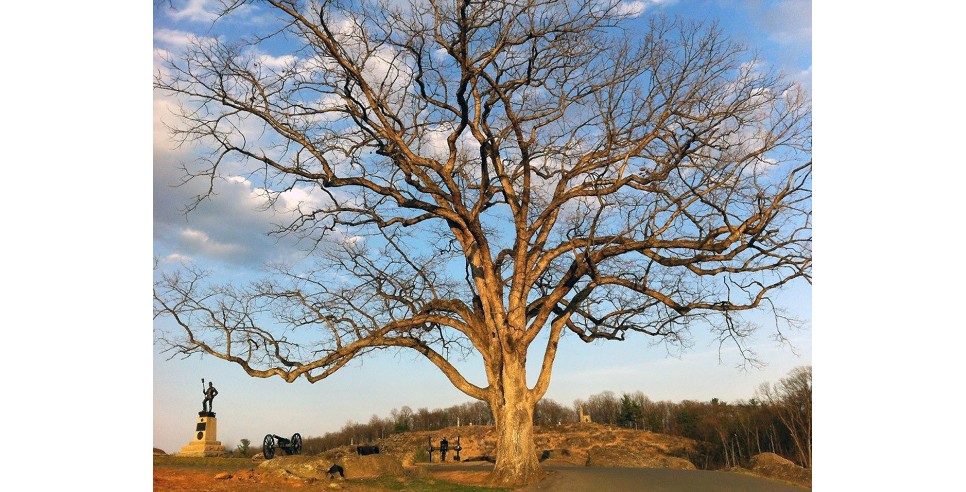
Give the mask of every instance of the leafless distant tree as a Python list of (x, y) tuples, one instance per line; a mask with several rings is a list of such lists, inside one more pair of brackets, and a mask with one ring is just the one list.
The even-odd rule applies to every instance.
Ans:
[[(691, 329), (709, 329), (723, 342), (735, 342), (749, 362), (755, 358), (742, 342), (752, 329), (738, 314), (761, 307), (773, 310), (781, 337), (781, 311), (769, 301), (773, 291), (795, 279), (810, 281), (811, 114), (809, 96), (709, 26), (656, 18), (643, 33), (629, 28), (623, 7), (615, 1), (584, 0), (444, 1), (234, 1), (226, 2), (224, 16), (252, 2), (271, 9), (279, 18), (278, 32), (268, 39), (198, 39), (185, 52), (169, 56), (157, 74), (154, 87), (182, 101), (175, 137), (206, 144), (212, 153), (187, 169), (187, 180), (207, 180), (211, 192), (227, 164), (245, 161), (272, 201), (289, 189), (310, 189), (319, 200), (304, 202), (296, 218), (275, 231), (308, 239), (319, 261), (313, 268), (276, 266), (275, 274), (254, 285), (211, 285), (201, 271), (190, 268), (159, 276), (154, 293), (156, 316), (169, 316), (183, 331), (158, 335), (174, 354), (206, 353), (242, 366), (251, 376), (321, 381), (354, 358), (384, 347), (410, 348), (429, 359), (461, 392), (490, 404), (498, 436), (493, 483), (519, 485), (540, 475), (532, 434), (534, 406), (547, 391), (560, 337), (566, 332), (585, 340), (622, 340), (632, 331), (677, 348), (687, 348)], [(482, 356), (487, 384), (470, 383), (450, 361), (470, 350)], [(298, 40), (289, 57), (261, 63), (254, 48), (282, 38)], [(535, 386), (527, 387), (526, 351), (538, 338), (545, 349)]]
[(577, 422), (577, 414), (571, 409), (564, 406), (552, 399), (544, 398), (536, 403), (535, 408), (534, 420), (537, 425), (551, 425), (567, 424)]
[(812, 366), (804, 366), (795, 368), (784, 378), (774, 385), (767, 383), (760, 385), (756, 393), (756, 397), (766, 404), (768, 408), (788, 429), (795, 447), (795, 454), (800, 465), (807, 468), (811, 468), (812, 438)]
[(610, 391), (606, 391), (589, 396), (586, 401), (578, 399), (574, 401), (573, 406), (575, 412), (579, 412), (582, 409), (585, 415), (590, 416), (592, 422), (604, 424), (616, 425), (618, 416), (620, 409), (620, 401), (614, 392)]

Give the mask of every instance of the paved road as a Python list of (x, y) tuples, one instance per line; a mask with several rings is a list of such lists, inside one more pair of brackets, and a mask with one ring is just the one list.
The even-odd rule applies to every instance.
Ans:
[(809, 489), (785, 484), (765, 479), (733, 473), (716, 471), (626, 468), (584, 467), (557, 467), (552, 466), (544, 468), (551, 473), (546, 479), (535, 485), (521, 490), (528, 492), (544, 491), (559, 492), (689, 492), (695, 491), (708, 492), (801, 492)]

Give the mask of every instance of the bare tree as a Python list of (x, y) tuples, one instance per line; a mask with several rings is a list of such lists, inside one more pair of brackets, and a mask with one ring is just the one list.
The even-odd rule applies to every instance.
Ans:
[[(183, 102), (174, 134), (183, 141), (201, 141), (213, 151), (187, 171), (187, 180), (208, 180), (209, 195), (229, 162), (246, 161), (271, 200), (292, 189), (311, 190), (321, 200), (304, 202), (295, 219), (274, 232), (308, 239), (319, 262), (312, 267), (275, 266), (274, 275), (249, 286), (211, 285), (197, 268), (160, 275), (154, 290), (156, 316), (169, 316), (183, 331), (158, 335), (173, 354), (205, 353), (241, 365), (250, 376), (321, 381), (356, 357), (387, 347), (409, 348), (428, 358), (461, 392), (490, 404), (498, 436), (493, 483), (519, 485), (540, 475), (532, 434), (534, 407), (547, 391), (559, 340), (566, 331), (585, 341), (622, 340), (633, 331), (675, 349), (688, 347), (692, 328), (709, 329), (723, 342), (735, 342), (748, 362), (756, 359), (742, 342), (753, 329), (739, 313), (764, 306), (776, 313), (776, 335), (782, 337), (782, 312), (769, 301), (772, 292), (794, 279), (810, 280), (810, 100), (799, 88), (770, 71), (713, 27), (655, 18), (643, 34), (624, 27), (627, 16), (617, 1), (330, 1), (226, 2), (224, 16), (251, 2), (270, 8), (280, 19), (276, 36), (299, 40), (287, 63), (261, 64), (254, 50), (268, 38), (241, 40), (199, 39), (183, 53), (169, 57), (156, 76), (155, 86)], [(483, 358), (486, 384), (469, 382), (450, 361), (472, 350)], [(525, 357), (538, 336), (545, 341), (541, 369), (533, 388), (526, 384)]]
[(577, 421), (577, 414), (572, 410), (560, 404), (552, 399), (544, 398), (537, 402), (535, 406), (534, 422), (538, 425), (556, 425), (564, 423), (572, 423)]
[(580, 412), (582, 408), (584, 413), (590, 417), (592, 422), (614, 425), (617, 424), (620, 408), (620, 401), (613, 391), (605, 391), (600, 393), (592, 395), (585, 401), (579, 399), (574, 401), (573, 407), (575, 412)]
[(812, 366), (803, 366), (792, 369), (787, 376), (774, 385), (767, 383), (760, 385), (756, 392), (756, 397), (762, 400), (788, 430), (795, 447), (795, 454), (800, 465), (806, 468), (811, 468), (812, 418)]

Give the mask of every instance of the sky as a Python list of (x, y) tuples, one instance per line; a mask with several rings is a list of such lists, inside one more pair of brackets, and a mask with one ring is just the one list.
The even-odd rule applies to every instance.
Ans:
[[(334, 375), (312, 385), (303, 379), (290, 384), (278, 378), (264, 380), (250, 377), (240, 368), (211, 357), (170, 358), (156, 347), (153, 356), (153, 380), (154, 446), (173, 454), (190, 440), (201, 401), (201, 378), (214, 383), (219, 392), (214, 405), (219, 418), (219, 440), (227, 447), (236, 446), (242, 437), (258, 443), (265, 434), (316, 436), (339, 429), (349, 421), (366, 422), (373, 414), (386, 418), (394, 407), (442, 408), (472, 400), (454, 388), (434, 366), (409, 351), (389, 351), (351, 363)], [(664, 348), (651, 346), (649, 338), (631, 336), (624, 343), (600, 342), (589, 345), (567, 336), (561, 344), (546, 397), (565, 405), (603, 391), (624, 392), (642, 391), (653, 400), (748, 400), (762, 382), (775, 383), (796, 366), (811, 365), (811, 288), (800, 281), (778, 296), (778, 302), (805, 323), (802, 329), (788, 333), (792, 346), (780, 346), (772, 340), (763, 314), (758, 321), (766, 325), (749, 344), (766, 364), (763, 368), (738, 368), (742, 360), (730, 345), (719, 350), (717, 342), (698, 333), (692, 350), (670, 356)], [(158, 91), (154, 97), (153, 249), (163, 269), (187, 258), (216, 271), (226, 279), (236, 281), (257, 274), (260, 265), (298, 254), (297, 244), (266, 235), (275, 217), (259, 209), (260, 202), (253, 191), (258, 184), (242, 179), (220, 184), (217, 197), (185, 216), (181, 211), (197, 188), (170, 186), (180, 180), (179, 162), (192, 159), (192, 148), (174, 148), (163, 122), (173, 119), (168, 110), (174, 102)], [(811, 86), (811, 22), (809, 1), (743, 2), (625, 1), (626, 9), (639, 13), (632, 25), (642, 26), (649, 15), (668, 15), (708, 21), (715, 20), (738, 42), (760, 50), (763, 58), (807, 87)], [(154, 9), (154, 45), (157, 52), (176, 52), (190, 36), (231, 36), (263, 28), (266, 13), (257, 7), (229, 25), (212, 24), (212, 2), (194, 1)], [(460, 366), (471, 380), (485, 387), (480, 359), (462, 361)], [(539, 370), (539, 357), (531, 355), (529, 371), (531, 384)], [(285, 55), (284, 47), (273, 46), (269, 54), (278, 57)], [(171, 326), (168, 318), (154, 321), (158, 328)]]
[[(19, 417), (7, 426), (16, 439), (35, 431), (18, 427), (24, 417), (43, 426), (49, 448), (84, 456), (112, 456), (121, 465), (109, 476), (119, 484), (149, 487), (148, 444), (173, 452), (188, 442), (200, 401), (201, 377), (218, 385), (219, 437), (226, 446), (267, 433), (315, 435), (402, 406), (437, 408), (467, 400), (407, 356), (366, 360), (316, 385), (247, 378), (239, 370), (208, 359), (164, 360), (154, 344), (150, 300), (152, 257), (180, 245), (170, 240), (179, 226), (196, 231), (181, 248), (260, 244), (261, 236), (234, 237), (205, 219), (205, 210), (185, 220), (158, 206), (168, 188), (158, 186), (158, 165), (176, 157), (163, 143), (156, 124), (159, 102), (150, 87), (154, 52), (166, 34), (206, 29), (190, 15), (173, 16), (139, 2), (46, 2), (45, 22), (38, 24), (35, 5), (6, 8), (0, 27), (7, 66), (0, 88), (8, 96), (4, 159), (9, 196), (3, 215), (7, 240), (4, 274), (5, 390), (10, 411)], [(949, 446), (965, 437), (961, 427), (949, 428), (941, 418), (920, 418), (924, 403), (935, 407), (939, 416), (957, 413), (965, 334), (957, 314), (965, 265), (957, 260), (964, 162), (958, 152), (964, 107), (955, 60), (961, 53), (959, 14), (945, 2), (898, 3), (874, 7), (818, 1), (813, 7), (815, 29), (801, 20), (802, 2), (680, 2), (646, 3), (646, 10), (722, 16), (730, 32), (756, 39), (770, 59), (794, 73), (811, 74), (815, 104), (815, 292), (789, 292), (789, 304), (811, 315), (810, 329), (800, 333), (799, 355), (762, 346), (766, 370), (741, 372), (701, 345), (677, 359), (633, 341), (579, 348), (564, 346), (547, 396), (565, 404), (601, 391), (641, 390), (653, 399), (747, 399), (759, 382), (773, 382), (794, 366), (812, 362), (815, 368), (816, 484), (922, 486), (947, 484), (958, 461)], [(7, 447), (0, 456), (51, 483), (71, 484), (90, 470), (90, 460), (64, 463), (58, 475), (21, 459), (23, 447)], [(917, 447), (936, 451), (905, 456), (902, 467), (874, 477), (845, 472), (859, 466), (881, 466), (901, 440), (913, 439)], [(193, 12), (203, 16), (205, 2), (192, 2)], [(855, 443), (867, 443), (861, 457), (851, 451)], [(244, 213), (230, 220), (260, 221)], [(916, 434), (882, 432), (897, 427)]]

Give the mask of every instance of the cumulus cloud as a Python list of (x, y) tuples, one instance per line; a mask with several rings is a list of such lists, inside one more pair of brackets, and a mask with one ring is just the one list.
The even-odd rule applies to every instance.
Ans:
[(223, 243), (211, 238), (207, 233), (189, 228), (183, 228), (180, 233), (181, 244), (189, 251), (195, 251), (205, 256), (217, 258), (225, 258), (237, 253), (242, 246), (238, 244)]
[(185, 264), (189, 263), (193, 261), (192, 257), (181, 254), (173, 253), (160, 258), (160, 263), (171, 264)]
[(806, 89), (810, 94), (811, 90), (812, 70), (812, 66), (810, 65), (805, 69), (800, 71), (794, 75), (794, 79)]
[[(275, 236), (269, 234), (283, 225), (291, 223), (296, 213), (318, 209), (330, 202), (327, 195), (311, 184), (295, 187), (279, 194), (273, 207), (268, 202), (268, 192), (261, 181), (241, 174), (244, 164), (237, 160), (224, 162), (223, 171), (229, 173), (213, 180), (203, 177), (185, 182), (185, 168), (198, 170), (198, 159), (207, 151), (195, 143), (176, 147), (160, 121), (176, 103), (160, 96), (155, 102), (156, 121), (155, 126), (153, 207), (154, 223), (154, 255), (164, 263), (192, 261), (201, 264), (220, 264), (238, 268), (254, 270), (267, 263), (277, 262), (294, 263), (305, 257), (305, 252), (295, 236)], [(213, 186), (213, 194), (186, 215), (185, 210), (200, 195), (207, 194), (209, 185)]]
[(183, 4), (183, 8), (179, 9), (173, 6), (165, 12), (168, 16), (177, 21), (208, 22), (217, 18), (216, 8), (217, 2), (213, 0), (189, 0)]
[[(201, 36), (195, 33), (175, 29), (162, 28), (155, 30), (153, 37), (155, 44), (155, 55), (166, 54), (171, 55), (193, 44), (197, 44), (206, 45), (214, 42), (215, 38), (205, 36)], [(160, 64), (156, 57), (155, 65)]]
[(646, 3), (642, 1), (631, 1), (629, 2), (620, 2), (617, 9), (618, 13), (632, 17), (640, 16), (646, 10)]
[(175, 153), (156, 150), (154, 180), (154, 236), (156, 256), (172, 259), (188, 258), (201, 262), (215, 262), (255, 269), (268, 262), (291, 261), (302, 256), (295, 238), (269, 236), (277, 225), (291, 220), (291, 211), (300, 206), (319, 204), (322, 200), (307, 189), (296, 189), (283, 194), (277, 208), (267, 208), (265, 191), (246, 178), (235, 176), (213, 180), (214, 194), (185, 215), (185, 208), (199, 195), (207, 192), (209, 180), (202, 178), (182, 183), (183, 171), (179, 168), (195, 159), (192, 152)]
[(153, 102), (153, 116), (154, 120), (153, 127), (153, 142), (155, 151), (168, 151), (172, 152), (176, 151), (176, 147), (170, 136), (170, 131), (166, 125), (167, 120), (172, 117), (176, 106), (174, 102), (163, 98), (156, 98)]
[(187, 46), (194, 38), (193, 34), (185, 31), (163, 28), (155, 31), (154, 36), (154, 40), (159, 43), (170, 46)]
[[(185, 215), (185, 207), (191, 204), (196, 197), (207, 192), (209, 180), (201, 178), (184, 183), (184, 167), (192, 168), (204, 149), (192, 143), (179, 146), (172, 138), (167, 124), (177, 124), (176, 110), (180, 101), (157, 92), (154, 102), (154, 179), (153, 187), (154, 254), (166, 263), (193, 261), (214, 261), (254, 268), (268, 261), (282, 261), (296, 254), (297, 250), (293, 240), (268, 237), (278, 219), (272, 210), (265, 211), (265, 195), (250, 181), (241, 177), (231, 176), (213, 181), (214, 195), (199, 206), (195, 211)], [(285, 200), (282, 214), (296, 198)]]
[(277, 70), (287, 68), (295, 65), (298, 60), (298, 58), (292, 55), (285, 55), (276, 57), (268, 54), (259, 54), (256, 58), (257, 63), (267, 68)]
[[(246, 269), (255, 269), (268, 262), (295, 262), (304, 255), (295, 237), (269, 236), (281, 224), (291, 223), (293, 211), (320, 207), (323, 202), (322, 193), (309, 187), (298, 187), (281, 194), (274, 208), (268, 206), (266, 190), (248, 178), (243, 163), (236, 159), (224, 162), (221, 167), (222, 176), (212, 181), (202, 177), (185, 182), (185, 167), (197, 172), (200, 158), (210, 151), (203, 146), (203, 142), (189, 142), (182, 144), (172, 137), (170, 126), (181, 126), (178, 115), (181, 106), (190, 107), (197, 103), (156, 90), (153, 105), (154, 182), (153, 186), (154, 254), (162, 264), (175, 264), (190, 261), (202, 264), (218, 263)], [(155, 34), (155, 67), (163, 77), (164, 67), (161, 58), (197, 39), (192, 33), (174, 29), (156, 29)], [(273, 148), (273, 143), (257, 120), (249, 118), (230, 122), (256, 148)], [(286, 66), (299, 62), (294, 56), (274, 56), (258, 53), (253, 58), (265, 67), (274, 68)], [(215, 192), (190, 213), (185, 214), (186, 207), (194, 203), (197, 196), (207, 194), (210, 184)], [(320, 107), (335, 104), (330, 95), (319, 101)]]
[(280, 202), (284, 210), (293, 212), (307, 207), (316, 208), (323, 206), (324, 199), (319, 193), (315, 192), (315, 188), (295, 188), (284, 192), (280, 196)]
[(652, 6), (654, 6), (673, 3), (673, 1), (665, 0), (637, 0), (633, 1), (620, 1), (617, 5), (617, 12), (618, 14), (632, 18), (636, 18), (643, 14), (646, 10)]

